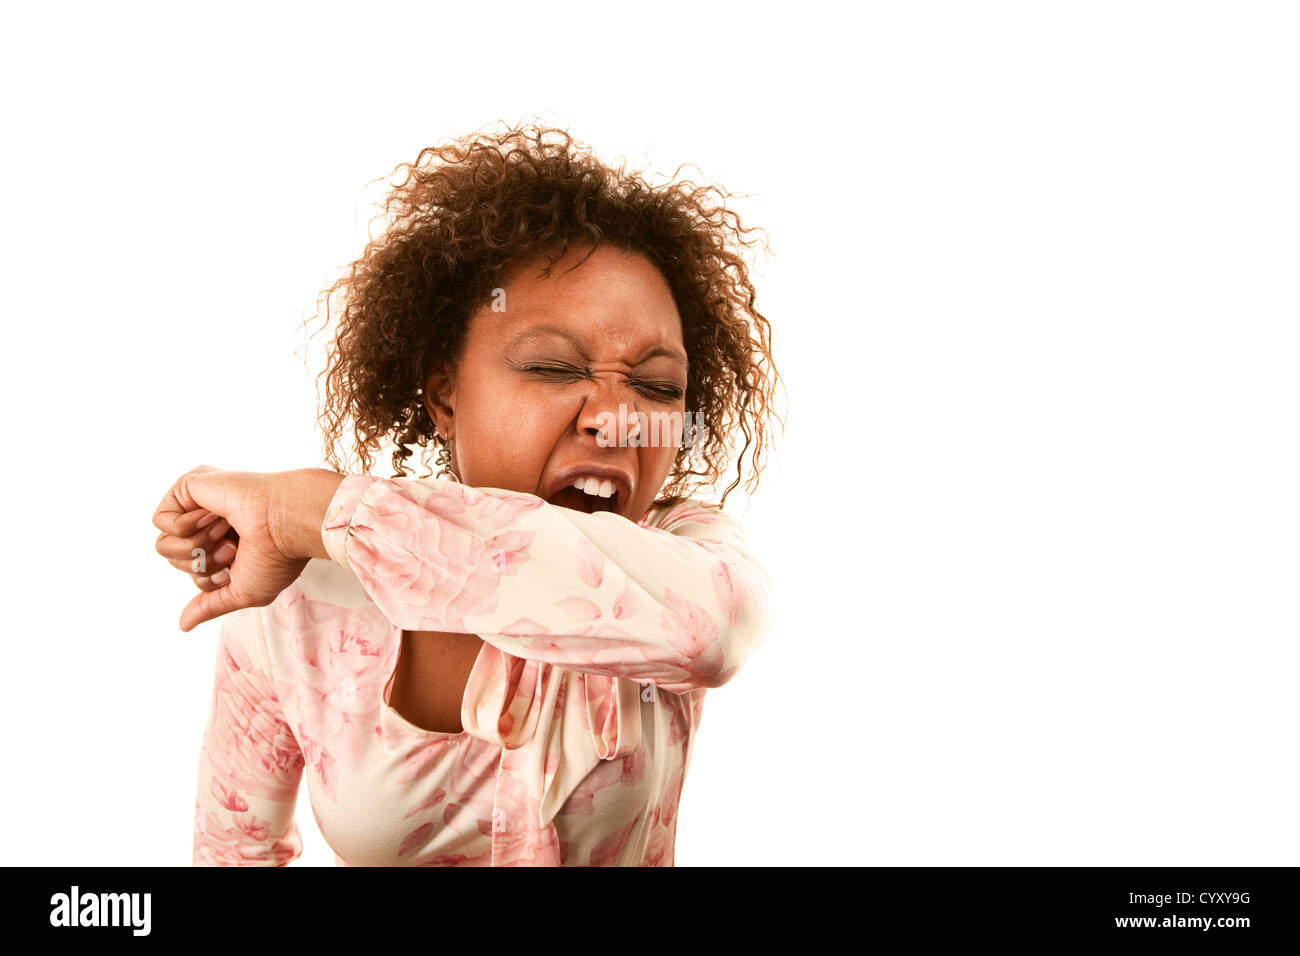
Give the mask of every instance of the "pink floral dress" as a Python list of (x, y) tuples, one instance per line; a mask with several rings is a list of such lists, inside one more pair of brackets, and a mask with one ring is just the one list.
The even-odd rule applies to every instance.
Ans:
[[(330, 503), (321, 531), (331, 561), (314, 560), (270, 606), (227, 614), (220, 633), (213, 699), (200, 754), (193, 856), (195, 865), (285, 865), (303, 848), (293, 816), (300, 781), (306, 773), (311, 809), (339, 865), (672, 865), (677, 807), (706, 690), (730, 680), (770, 630), (771, 583), (734, 520), (717, 508), (692, 501), (652, 508), (637, 524), (610, 513), (585, 514), (546, 503), (533, 495), (432, 479), (389, 479), (349, 474)], [(484, 640), (463, 695), (460, 733), (433, 732), (412, 725), (387, 704), (403, 629), (471, 633)]]

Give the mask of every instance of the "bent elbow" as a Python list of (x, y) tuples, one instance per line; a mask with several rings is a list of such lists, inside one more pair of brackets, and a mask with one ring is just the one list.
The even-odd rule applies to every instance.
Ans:
[(742, 667), (763, 643), (771, 629), (772, 620), (769, 590), (760, 587), (746, 589), (746, 599), (732, 605), (724, 623), (720, 624), (711, 638), (696, 645), (698, 651), (680, 662), (681, 667), (690, 676), (681, 686), (686, 689), (712, 689), (720, 687), (732, 680)]

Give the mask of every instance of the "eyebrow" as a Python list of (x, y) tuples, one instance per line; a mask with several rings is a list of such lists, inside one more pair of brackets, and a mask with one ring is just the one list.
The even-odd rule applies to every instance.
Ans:
[[(574, 345), (580, 353), (586, 356), (586, 352), (580, 339), (568, 330), (553, 326), (542, 325), (538, 326), (530, 326), (510, 339), (512, 345), (518, 344), (526, 340), (545, 335), (554, 335), (565, 339)], [(651, 358), (662, 356), (673, 359), (685, 366), (689, 367), (689, 362), (685, 354), (679, 350), (662, 345), (651, 350), (640, 358), (641, 363)]]

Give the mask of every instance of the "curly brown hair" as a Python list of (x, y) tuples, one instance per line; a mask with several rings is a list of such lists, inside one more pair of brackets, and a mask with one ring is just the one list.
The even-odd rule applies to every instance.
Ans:
[[(338, 328), (327, 354), (327, 397), (320, 415), (327, 461), (339, 472), (345, 471), (335, 454), (349, 417), (354, 423), (354, 446), (366, 474), (382, 440), (392, 439), (394, 477), (405, 477), (413, 446), (444, 445), (423, 403), (422, 388), (431, 372), (459, 362), (471, 318), (515, 268), (546, 255), (546, 274), (571, 246), (596, 248), (601, 242), (644, 256), (666, 277), (679, 312), (689, 363), (686, 408), (707, 425), (701, 447), (680, 449), (658, 504), (675, 502), (716, 484), (733, 452), (736, 429), (745, 437), (736, 461), (736, 477), (723, 492), (720, 507), (743, 478), (750, 493), (756, 488), (768, 446), (773, 410), (774, 385), (780, 378), (772, 362), (770, 322), (759, 312), (744, 253), (757, 242), (738, 215), (724, 205), (731, 192), (685, 180), (652, 187), (640, 173), (605, 165), (562, 130), (531, 123), (476, 133), (422, 150), (414, 163), (397, 165), (380, 216), (388, 226), (319, 298), (317, 316), (338, 314)], [(752, 447), (749, 476), (745, 475), (743, 453)]]

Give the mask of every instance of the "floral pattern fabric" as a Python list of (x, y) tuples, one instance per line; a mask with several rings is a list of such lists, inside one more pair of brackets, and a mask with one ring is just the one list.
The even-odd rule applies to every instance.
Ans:
[[(211, 710), (200, 753), (194, 840), (195, 865), (284, 865), (301, 855), (301, 839), (293, 817), (299, 784), (305, 774), (312, 811), (339, 865), (672, 865), (677, 808), (706, 691), (731, 680), (771, 629), (771, 582), (733, 518), (694, 500), (651, 509), (637, 524), (610, 513), (585, 514), (549, 504), (533, 495), (436, 479), (388, 479), (349, 474), (339, 485), (321, 528), (330, 561), (315, 560), (270, 606), (238, 611), (223, 618)], [(404, 629), (472, 633), (483, 640), (462, 698), (462, 733), (429, 732), (408, 722), (387, 704)]]

